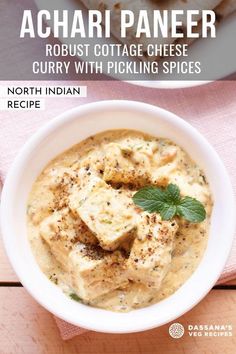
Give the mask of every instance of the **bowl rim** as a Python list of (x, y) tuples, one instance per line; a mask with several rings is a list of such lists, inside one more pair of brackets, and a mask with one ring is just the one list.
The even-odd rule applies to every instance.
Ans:
[[(231, 216), (234, 216), (236, 210), (233, 189), (227, 172), (221, 160), (216, 152), (208, 142), (194, 127), (178, 116), (164, 109), (143, 102), (124, 100), (109, 100), (84, 104), (64, 112), (47, 123), (32, 135), (17, 155), (8, 173), (2, 192), (0, 209), (2, 236), (4, 245), (6, 252), (15, 272), (23, 285), (32, 296), (45, 308), (56, 316), (72, 324), (91, 330), (108, 333), (129, 333), (142, 331), (154, 328), (165, 324), (179, 317), (191, 309), (208, 293), (219, 277), (229, 256), (231, 250), (234, 237), (234, 231), (236, 227), (236, 222), (235, 218), (231, 217), (229, 228), (230, 232), (227, 236), (224, 255), (222, 255), (215, 267), (215, 272), (211, 277), (207, 286), (204, 286), (198, 294), (193, 294), (193, 299), (187, 303), (182, 308), (177, 310), (174, 315), (168, 313), (160, 324), (157, 319), (146, 321), (145, 324), (135, 323), (132, 325), (125, 323), (121, 327), (120, 323), (111, 325), (94, 323), (87, 318), (68, 318), (68, 313), (65, 314), (63, 311), (55, 310), (54, 304), (50, 303), (34, 292), (33, 288), (14, 257), (14, 253), (11, 241), (14, 237), (9, 233), (9, 222), (11, 219), (9, 210), (12, 184), (17, 183), (16, 177), (27, 159), (27, 155), (34, 149), (45, 136), (52, 132), (57, 128), (61, 128), (65, 124), (74, 119), (75, 114), (79, 117), (89, 113), (104, 109), (124, 108), (128, 110), (138, 110), (158, 114), (160, 119), (166, 120), (171, 123), (180, 124), (182, 128), (197, 138), (203, 144), (207, 147), (208, 153), (217, 163), (224, 183), (224, 187)], [(109, 311), (115, 319), (126, 318), (126, 314), (116, 313)], [(128, 313), (136, 312), (141, 310), (135, 310)], [(85, 305), (75, 304), (81, 306), (91, 307)], [(96, 308), (92, 308), (95, 313)]]

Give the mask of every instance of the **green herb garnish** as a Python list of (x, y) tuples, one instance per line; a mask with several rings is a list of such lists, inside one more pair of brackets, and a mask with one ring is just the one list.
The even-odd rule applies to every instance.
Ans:
[(73, 293), (69, 294), (70, 298), (75, 301), (80, 302), (82, 302), (82, 300), (76, 293)]
[(112, 224), (112, 221), (108, 219), (102, 219), (101, 222), (107, 224)]
[(180, 190), (178, 186), (174, 184), (170, 184), (165, 188), (160, 188), (151, 186), (142, 188), (138, 192), (134, 194), (133, 199), (134, 203), (141, 208), (146, 211), (150, 213), (158, 212), (161, 216), (162, 220), (169, 220), (176, 216), (182, 217), (188, 221), (194, 223), (199, 223), (203, 221), (206, 217), (206, 212), (204, 207), (202, 203), (195, 199), (190, 197), (180, 197)]

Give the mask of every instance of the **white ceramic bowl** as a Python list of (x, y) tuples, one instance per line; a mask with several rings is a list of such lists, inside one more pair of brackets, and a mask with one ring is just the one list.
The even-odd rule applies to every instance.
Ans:
[[(4, 242), (8, 256), (14, 269), (23, 285), (40, 304), (57, 316), (73, 324), (89, 329), (102, 332), (119, 333), (135, 332), (150, 329), (164, 324), (177, 318), (193, 307), (205, 296), (215, 283), (223, 269), (231, 248), (235, 226), (235, 208), (232, 188), (226, 171), (217, 154), (205, 139), (191, 126), (183, 120), (171, 113), (159, 108), (139, 102), (121, 101), (104, 101), (78, 107), (65, 113), (48, 123), (33, 136), (25, 145), (17, 157), (9, 172), (3, 189), (1, 207), (1, 220)], [(170, 297), (154, 305), (126, 313), (116, 313), (95, 308), (80, 304), (66, 297), (58, 287), (48, 280), (46, 276), (40, 270), (32, 253), (27, 239), (26, 222), (26, 209), (27, 197), (36, 178), (48, 162), (57, 155), (82, 140), (101, 131), (120, 128), (136, 129), (160, 137), (166, 137), (181, 145), (204, 170), (210, 183), (211, 190), (214, 198), (214, 206), (208, 246), (204, 256), (198, 268), (186, 283)]]

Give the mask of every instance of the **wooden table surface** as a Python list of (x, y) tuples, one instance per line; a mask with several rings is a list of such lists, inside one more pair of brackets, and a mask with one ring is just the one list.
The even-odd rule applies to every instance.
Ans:
[(172, 339), (168, 333), (169, 324), (147, 332), (125, 335), (111, 335), (89, 332), (65, 342), (61, 339), (52, 315), (39, 305), (20, 284), (8, 261), (0, 240), (0, 354), (20, 354), (24, 353), (31, 354), (95, 354), (117, 353), (121, 354), (142, 353), (146, 354), (165, 353), (173, 354), (177, 353), (216, 354), (232, 354), (236, 352), (236, 279), (225, 285), (214, 288), (202, 302), (192, 310), (177, 320), (184, 326), (202, 324), (217, 324), (224, 325), (229, 324), (233, 326), (233, 337), (192, 337), (185, 335), (180, 339)]

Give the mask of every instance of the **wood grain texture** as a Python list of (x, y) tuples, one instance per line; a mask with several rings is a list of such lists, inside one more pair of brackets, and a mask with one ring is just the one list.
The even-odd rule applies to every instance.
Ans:
[(236, 286), (236, 278), (224, 284), (226, 286)]
[[(235, 354), (236, 343), (235, 330), (232, 337), (190, 337), (187, 335), (180, 339), (171, 339), (168, 333), (168, 324), (162, 327), (157, 329), (141, 333), (125, 335), (110, 335), (91, 332), (86, 333), (67, 342), (63, 342), (60, 337), (52, 315), (45, 310), (32, 299), (23, 288), (13, 288), (1, 287), (0, 292), (0, 354), (49, 354), (53, 353), (60, 354), (116, 354), (137, 354), (141, 353), (146, 354), (166, 353), (171, 354), (189, 353), (194, 354)], [(236, 329), (236, 291), (214, 290), (196, 307), (186, 315), (178, 319), (179, 322), (186, 326), (190, 324), (230, 324)]]

